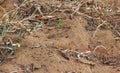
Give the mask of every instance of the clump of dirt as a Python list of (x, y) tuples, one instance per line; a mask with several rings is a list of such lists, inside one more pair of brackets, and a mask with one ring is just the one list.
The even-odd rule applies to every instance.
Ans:
[[(6, 25), (7, 29), (7, 30), (0, 43), (0, 46), (5, 46), (5, 49), (2, 47), (0, 50), (0, 63), (3, 65), (0, 65), (0, 72), (3, 73), (99, 73), (97, 72), (102, 73), (100, 72), (107, 73), (119, 73), (120, 71), (120, 50), (119, 52), (120, 45), (119, 36), (120, 38), (119, 31), (119, 8), (120, 4), (119, 0), (114, 0), (116, 1), (110, 0), (104, 0), (99, 1), (89, 0), (79, 0), (81, 1), (75, 0), (53, 0), (49, 1), (39, 0), (36, 1), (32, 0), (2, 0), (4, 1), (0, 1), (0, 14), (0, 20), (2, 25)], [(4, 28), (5, 27), (1, 26), (1, 34), (4, 33)], [(14, 50), (10, 50), (11, 47)], [(6, 47), (9, 48), (10, 49), (6, 49)], [(7, 4), (8, 6), (5, 5)], [(12, 11), (10, 10), (13, 9)]]

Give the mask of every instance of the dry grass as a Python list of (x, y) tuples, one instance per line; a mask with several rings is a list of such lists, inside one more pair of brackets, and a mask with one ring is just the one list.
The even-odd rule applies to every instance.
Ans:
[[(86, 19), (88, 20), (88, 24), (87, 24), (86, 28), (88, 31), (92, 31), (94, 32), (92, 37), (93, 39), (98, 32), (99, 34), (98, 30), (104, 29), (111, 30), (116, 36), (116, 40), (120, 39), (120, 16), (119, 18), (120, 12), (120, 8), (113, 5), (117, 3), (117, 0), (114, 0), (113, 4), (112, 6), (108, 6), (103, 3), (102, 1), (88, 0), (60, 0), (59, 4), (56, 4), (52, 1), (45, 4), (41, 3), (36, 2), (38, 1), (32, 0), (18, 0), (18, 3), (14, 4), (15, 8), (12, 10), (8, 12), (1, 6), (0, 7), (3, 10), (4, 14), (0, 20), (0, 25), (6, 25), (9, 29), (8, 28), (7, 32), (11, 32), (15, 33), (19, 29), (24, 32), (20, 32), (19, 34), (28, 32), (29, 33), (36, 30), (42, 29), (44, 26), (51, 25), (50, 22), (53, 22), (51, 21), (55, 20), (53, 27), (56, 23), (56, 21), (60, 21), (58, 20), (60, 19), (64, 21), (65, 20), (61, 17), (57, 17), (53, 15), (53, 14), (57, 12), (64, 13), (68, 13), (70, 15), (70, 19), (73, 19), (74, 16), (81, 16)], [(101, 46), (99, 46), (97, 46), (94, 51), (99, 47)], [(59, 26), (60, 25), (62, 21), (59, 22)], [(4, 46), (6, 45), (1, 45)], [(105, 48), (102, 46), (100, 47), (102, 47)]]

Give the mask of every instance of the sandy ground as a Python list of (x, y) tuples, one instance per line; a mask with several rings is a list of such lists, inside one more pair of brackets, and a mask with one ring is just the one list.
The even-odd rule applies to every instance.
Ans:
[[(80, 16), (75, 16), (72, 20), (70, 19), (66, 19), (64, 20), (62, 25), (60, 28), (56, 28), (53, 26), (48, 26), (36, 32), (34, 32), (28, 36), (21, 40), (20, 45), (21, 43), (21, 47), (15, 52), (14, 58), (4, 63), (0, 68), (1, 73), (120, 73), (120, 66), (118, 63), (120, 60), (120, 41), (117, 41), (111, 38), (114, 38), (114, 34), (109, 30), (99, 30), (95, 37), (96, 38), (91, 39), (91, 35), (94, 33), (91, 31), (86, 31), (85, 26), (87, 25), (87, 21), (83, 18)], [(114, 65), (109, 65), (103, 64), (98, 61), (94, 61), (95, 65), (93, 66), (81, 63), (75, 60), (68, 60), (63, 57), (60, 53), (59, 51), (62, 49), (68, 49), (73, 50), (77, 49), (80, 50), (85, 51), (89, 49), (89, 45), (91, 45), (91, 47), (95, 47), (100, 44), (104, 45), (107, 49), (107, 51), (103, 49), (97, 51), (97, 57), (100, 57), (96, 60), (101, 60), (101, 58), (105, 58), (103, 56), (109, 57), (111, 62), (115, 63), (116, 64)], [(16, 2), (16, 0), (6, 0), (4, 4), (0, 5), (7, 9), (8, 11), (12, 9), (13, 2)], [(63, 15), (67, 17), (67, 14), (65, 13), (61, 13), (58, 15)], [(37, 48), (31, 48), (34, 46), (40, 46)], [(109, 4), (109, 2), (110, 1), (106, 0), (106, 4)], [(0, 14), (2, 14), (2, 11), (0, 11)], [(11, 36), (13, 36), (12, 38), (14, 39), (14, 35)], [(23, 68), (24, 71), (20, 70)], [(29, 68), (30, 69), (32, 70), (30, 72)], [(41, 1), (42, 0), (38, 1), (41, 2)], [(31, 69), (32, 66), (33, 69)]]

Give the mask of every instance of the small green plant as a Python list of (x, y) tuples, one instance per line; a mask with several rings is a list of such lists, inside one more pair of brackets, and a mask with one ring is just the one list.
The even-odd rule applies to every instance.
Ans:
[[(1, 42), (5, 36), (7, 32), (7, 28), (6, 25), (0, 25), (0, 29), (2, 29), (2, 30), (0, 37)], [(9, 51), (13, 51), (13, 48), (6, 46), (0, 46), (0, 49), (7, 49)]]
[(4, 38), (7, 31), (7, 30), (6, 26), (1, 26), (3, 27), (1, 37), (0, 35), (0, 40), (4, 40), (2, 39)]
[(63, 22), (63, 20), (59, 18), (56, 25), (55, 26), (56, 28), (60, 27)]

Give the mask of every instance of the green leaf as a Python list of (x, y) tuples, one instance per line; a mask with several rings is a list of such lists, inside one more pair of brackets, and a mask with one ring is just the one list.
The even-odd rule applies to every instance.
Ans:
[(62, 19), (58, 19), (58, 21), (56, 25), (55, 26), (56, 28), (60, 27), (63, 22), (63, 20)]

